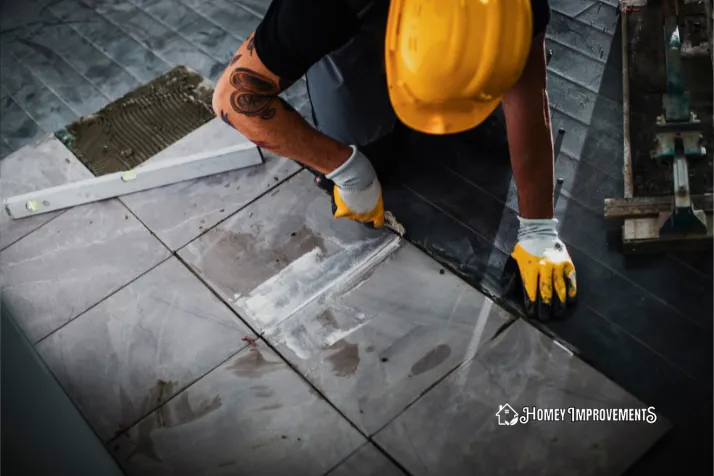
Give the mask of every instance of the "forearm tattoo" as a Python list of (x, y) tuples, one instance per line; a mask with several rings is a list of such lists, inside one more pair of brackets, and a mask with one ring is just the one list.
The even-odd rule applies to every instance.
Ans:
[(295, 110), (277, 95), (293, 83), (281, 79), (279, 85), (266, 76), (246, 68), (238, 67), (230, 74), (230, 82), (234, 89), (230, 98), (231, 105), (235, 112), (250, 117), (258, 117), (263, 120), (270, 120), (276, 116), (276, 101), (280, 101), (286, 111)]

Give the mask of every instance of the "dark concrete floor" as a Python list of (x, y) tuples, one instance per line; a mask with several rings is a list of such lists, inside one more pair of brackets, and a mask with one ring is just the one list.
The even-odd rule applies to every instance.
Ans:
[[(561, 233), (577, 266), (581, 301), (568, 320), (548, 324), (545, 329), (618, 384), (671, 419), (676, 428), (633, 469), (631, 474), (672, 474), (685, 460), (712, 471), (712, 251), (625, 258), (619, 250), (618, 224), (603, 220), (602, 199), (622, 194), (622, 124), (619, 19), (615, 0), (588, 1), (551, 0), (554, 11), (547, 41), (554, 54), (550, 66), (549, 86), (554, 130), (565, 129), (555, 174), (565, 179), (556, 204)], [(23, 1), (3, 1), (0, 31), (0, 157), (99, 108), (177, 64), (185, 64), (214, 81), (237, 46), (257, 26), (269, 0), (130, 0), (116, 3), (102, 0)], [(398, 172), (395, 183), (385, 189), (385, 203), (407, 227), (410, 240), (481, 289), (501, 295), (500, 276), (517, 229), (517, 212), (509, 164), (500, 150), (445, 150), (437, 137), (419, 143), (422, 152)]]

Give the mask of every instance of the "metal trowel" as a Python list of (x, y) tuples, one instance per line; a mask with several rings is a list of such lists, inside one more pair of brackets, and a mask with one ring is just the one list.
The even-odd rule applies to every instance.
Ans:
[[(384, 226), (398, 234), (400, 237), (404, 237), (406, 232), (405, 228), (401, 223), (397, 221), (393, 214), (389, 211), (385, 211), (384, 216)], [(332, 196), (334, 188), (334, 183), (323, 175), (316, 175), (315, 182), (320, 189)], [(373, 226), (369, 223), (365, 223), (366, 226), (371, 227)]]

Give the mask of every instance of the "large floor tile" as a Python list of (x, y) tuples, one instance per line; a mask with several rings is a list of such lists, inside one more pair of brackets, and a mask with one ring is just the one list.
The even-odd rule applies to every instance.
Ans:
[(257, 329), (263, 331), (280, 323), (306, 304), (322, 295), (338, 281), (370, 267), (373, 262), (394, 247), (399, 237), (385, 230), (371, 230), (361, 224), (345, 220), (337, 220), (332, 217), (329, 197), (314, 184), (312, 174), (303, 171), (192, 242), (180, 251), (180, 256), (194, 268), (210, 286), (231, 303), (237, 312)]
[(64, 213), (34, 232), (0, 252), (0, 277), (3, 281), (2, 300), (30, 340), (35, 342), (43, 338), (168, 257), (170, 252), (117, 200), (109, 200), (74, 208)]
[[(652, 424), (642, 421), (572, 421), (568, 409), (645, 409), (645, 405), (522, 320), (518, 320), (479, 352), (476, 357), (439, 384), (376, 436), (376, 441), (415, 475), (454, 475), (492, 474), (511, 475), (556, 475), (610, 476), (620, 474), (646, 451), (670, 426), (661, 416)], [(501, 425), (496, 414), (507, 403), (522, 418), (525, 414), (523, 408), (566, 410), (563, 421), (532, 421)]]
[(483, 343), (488, 342), (511, 317), (488, 298), (442, 268), (439, 264), (405, 241), (401, 248), (372, 269), (332, 288), (318, 299), (313, 300), (276, 328), (267, 332), (266, 336), (287, 359), (354, 423), (369, 435), (374, 434), (441, 378), (473, 355)]
[(75, 69), (66, 59), (34, 40), (17, 39), (2, 47), (7, 47), (20, 63), (24, 65), (34, 76), (49, 88), (78, 115), (82, 116), (91, 114), (106, 105), (109, 101), (107, 97)]
[(127, 34), (155, 53), (163, 60), (173, 65), (183, 64), (198, 72), (203, 76), (214, 81), (218, 79), (226, 64), (221, 64), (218, 59), (208, 54), (176, 33), (142, 10), (130, 3), (99, 3), (95, 8), (98, 13), (119, 27)]
[(406, 476), (406, 474), (400, 469), (372, 444), (368, 443), (361, 448), (333, 470), (329, 472), (326, 476)]
[(0, 84), (3, 88), (29, 116), (34, 119), (42, 130), (50, 132), (55, 131), (76, 120), (78, 116), (53, 92), (38, 79), (11, 54), (2, 47), (0, 63)]
[(298, 376), (285, 362), (262, 343), (249, 347), (154, 412), (109, 445), (128, 476), (203, 475), (268, 475), (321, 476), (365, 443), (365, 439)]
[[(54, 135), (48, 135), (41, 140), (24, 147), (11, 154), (0, 162), (0, 195), (3, 200), (18, 195), (30, 192), (90, 178), (93, 176)], [(4, 207), (0, 212), (0, 250), (6, 247), (49, 221), (62, 212), (52, 212), (16, 220), (11, 219)]]
[(84, 38), (114, 60), (142, 82), (147, 82), (164, 73), (172, 66), (167, 63), (117, 26), (95, 12), (90, 5), (79, 3), (75, 0), (54, 0), (46, 7)]
[(38, 344), (40, 354), (100, 437), (106, 441), (122, 430), (126, 429), (187, 386), (223, 362), (247, 344), (242, 338), (253, 335), (247, 327), (176, 258), (172, 257)]
[[(264, 153), (264, 164), (224, 173), (124, 196), (120, 199), (168, 246), (173, 250), (180, 248), (282, 181), (300, 169), (296, 162)], [(160, 161), (223, 148), (240, 143), (248, 143), (247, 139), (235, 130), (216, 118), (197, 129), (152, 157), (149, 161)]]
[(0, 121), (0, 135), (13, 148), (18, 149), (35, 141), (40, 139), (45, 133), (33, 118), (29, 116), (11, 96), (6, 96), (0, 103), (0, 117), (2, 117), (2, 121)]
[(45, 25), (26, 39), (33, 42), (39, 46), (55, 52), (67, 61), (78, 72), (111, 100), (115, 100), (122, 96), (139, 85), (139, 81), (128, 72), (99, 49), (78, 34), (69, 24), (65, 23), (48, 10), (44, 10), (40, 17)]

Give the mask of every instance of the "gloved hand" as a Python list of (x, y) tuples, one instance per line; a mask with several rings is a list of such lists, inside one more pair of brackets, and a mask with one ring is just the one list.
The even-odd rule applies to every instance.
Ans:
[(517, 243), (511, 255), (517, 264), (522, 282), (525, 309), (528, 316), (537, 317), (541, 320), (548, 320), (551, 316), (560, 317), (564, 312), (568, 303), (574, 303), (577, 295), (576, 273), (574, 265), (564, 243), (559, 239), (556, 227), (557, 219), (524, 219), (519, 217), (520, 224)]
[(345, 218), (369, 224), (375, 228), (381, 228), (384, 223), (384, 209), (381, 186), (374, 169), (368, 158), (361, 153), (355, 146), (351, 146), (353, 152), (350, 158), (337, 169), (325, 177), (334, 183), (333, 196), (333, 214), (335, 218)]

